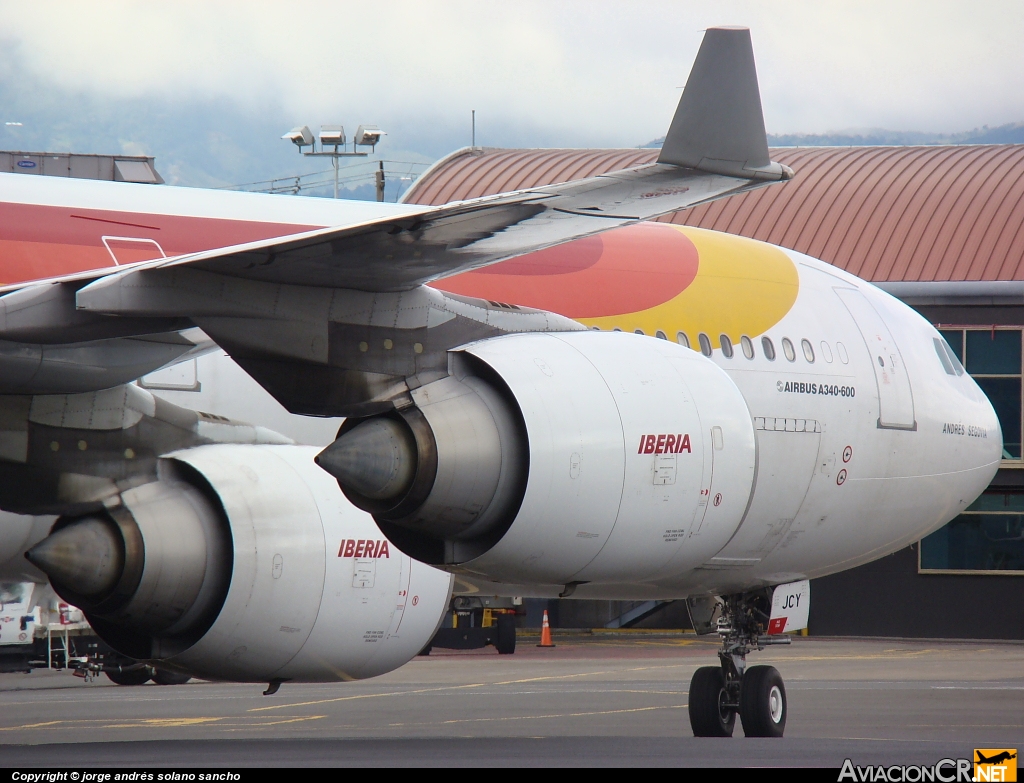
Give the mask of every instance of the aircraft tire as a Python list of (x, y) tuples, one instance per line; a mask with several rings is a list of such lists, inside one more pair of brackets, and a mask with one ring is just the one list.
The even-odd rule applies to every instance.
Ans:
[(187, 683), (191, 679), (190, 675), (180, 673), (162, 669), (156, 669), (153, 678), (154, 682), (160, 685), (178, 685)]
[(516, 629), (514, 616), (509, 614), (500, 614), (496, 619), (496, 636), (495, 647), (500, 655), (505, 655), (514, 654), (516, 646)]
[(147, 666), (140, 669), (125, 671), (107, 671), (106, 674), (109, 679), (116, 684), (121, 685), (142, 685), (148, 682), (152, 677), (152, 672)]
[(723, 706), (726, 695), (724, 674), (719, 666), (698, 667), (691, 680), (688, 701), (688, 709), (692, 730), (695, 737), (731, 737), (735, 726), (736, 712)]
[(788, 706), (785, 688), (781, 675), (774, 667), (762, 665), (748, 668), (743, 676), (740, 695), (740, 716), (745, 736), (750, 737), (782, 737), (788, 715)]

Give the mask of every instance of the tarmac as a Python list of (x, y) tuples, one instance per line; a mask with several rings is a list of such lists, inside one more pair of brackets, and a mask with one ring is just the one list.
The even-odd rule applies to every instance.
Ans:
[(716, 663), (717, 641), (682, 633), (555, 636), (556, 648), (538, 649), (535, 638), (521, 636), (514, 656), (499, 656), (493, 649), (433, 652), (374, 680), (332, 684), (284, 684), (275, 696), (260, 695), (265, 685), (194, 682), (177, 686), (115, 686), (104, 677), (88, 683), (64, 671), (0, 675), (0, 767), (198, 767), (471, 765), (476, 766), (806, 766), (838, 769), (847, 757), (855, 764), (933, 764), (944, 758), (972, 758), (974, 748), (1024, 747), (1024, 643), (795, 638), (791, 645), (753, 653), (747, 661), (775, 665), (784, 677), (790, 707), (784, 739), (744, 739), (739, 721), (732, 739), (695, 739), (687, 715), (688, 682), (696, 667)]

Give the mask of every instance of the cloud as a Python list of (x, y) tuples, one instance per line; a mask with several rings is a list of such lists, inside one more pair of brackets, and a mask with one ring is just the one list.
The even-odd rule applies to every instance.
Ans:
[[(716, 24), (743, 24), (752, 27), (768, 128), (776, 132), (813, 132), (866, 126), (947, 131), (1024, 119), (1024, 4), (1013, 2), (960, 3), (944, 0), (892, 2), (831, 0), (827, 3), (767, 2), (649, 2), (642, 4), (596, 0), (491, 2), (376, 0), (370, 3), (122, 2), (0, 2), (1, 42), (30, 77), (103, 100), (230, 101), (253, 112), (270, 106), (304, 124), (376, 122), (386, 129), (451, 138), (450, 149), (467, 143), (469, 109), (477, 109), (480, 142), (491, 144), (635, 145), (664, 134), (705, 27)], [(415, 138), (402, 138), (403, 147), (416, 149)]]

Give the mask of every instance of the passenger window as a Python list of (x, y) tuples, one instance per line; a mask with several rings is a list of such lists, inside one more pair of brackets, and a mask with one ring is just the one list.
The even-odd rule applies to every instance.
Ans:
[(802, 339), (801, 344), (802, 350), (805, 358), (808, 363), (814, 363), (815, 357), (812, 345), (807, 339)]
[(687, 335), (682, 331), (677, 331), (676, 340), (678, 344), (683, 346), (687, 348), (691, 348), (690, 342)]
[(788, 337), (784, 337), (782, 341), (782, 345), (785, 357), (789, 362), (794, 362), (796, 357), (794, 346)]
[(634, 330), (634, 333), (639, 335), (643, 335), (645, 334), (643, 330), (638, 328)]
[(748, 336), (744, 335), (741, 338), (741, 345), (744, 356), (748, 359), (754, 359), (754, 348), (751, 340)]
[(941, 344), (954, 368), (956, 375), (961, 376), (964, 374), (965, 370), (955, 352), (949, 344), (944, 339)]
[(833, 356), (830, 347), (826, 341), (821, 341), (820, 346), (821, 352), (824, 359), (828, 363), (833, 363)]
[(837, 342), (836, 346), (838, 355), (840, 359), (843, 364), (849, 364), (849, 357), (846, 348), (842, 342)]
[(707, 335), (703, 333), (699, 333), (698, 338), (701, 353), (706, 356), (710, 357), (712, 354), (712, 349), (710, 341)]
[(617, 327), (613, 327), (612, 331), (615, 332), (622, 332), (622, 329), (616, 326)]
[(765, 336), (762, 339), (762, 347), (766, 358), (770, 361), (774, 361), (776, 357), (776, 354), (773, 343), (769, 337)]
[(952, 376), (956, 374), (952, 364), (950, 361), (943, 344), (944, 341), (940, 338), (933, 338), (933, 344), (941, 364), (942, 364), (944, 370), (947, 374)]
[(665, 333), (661, 330), (657, 330), (655, 336), (656, 338), (664, 340), (667, 340), (667, 337)]
[(723, 334), (720, 337), (721, 350), (726, 358), (732, 358), (734, 352), (731, 340), (727, 335)]

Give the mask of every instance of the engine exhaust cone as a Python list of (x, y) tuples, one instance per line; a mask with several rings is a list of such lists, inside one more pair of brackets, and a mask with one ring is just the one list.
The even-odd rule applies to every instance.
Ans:
[(401, 499), (409, 489), (415, 476), (417, 457), (417, 449), (413, 435), (403, 423), (389, 418), (375, 418), (361, 423), (341, 436), (316, 457), (315, 462), (338, 480), (342, 488), (373, 500), (387, 501)]
[(55, 532), (25, 553), (27, 559), (46, 574), (55, 583), (79, 595), (91, 598), (101, 598), (113, 591), (122, 575), (124, 564), (124, 542), (120, 533), (114, 524), (101, 518), (85, 517)]

